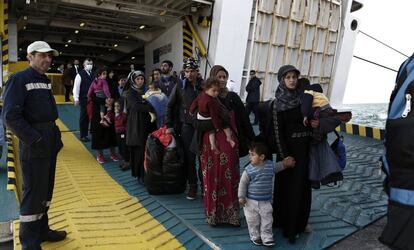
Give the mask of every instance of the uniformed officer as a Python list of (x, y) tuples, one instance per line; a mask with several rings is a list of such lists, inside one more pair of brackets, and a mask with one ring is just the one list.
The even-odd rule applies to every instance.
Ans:
[(57, 231), (49, 229), (47, 212), (52, 198), (54, 183), (57, 154), (62, 147), (61, 134), (54, 121), (58, 118), (57, 107), (52, 93), (50, 80), (45, 74), (49, 68), (52, 60), (52, 55), (57, 56), (58, 52), (51, 48), (45, 41), (37, 41), (30, 44), (27, 48), (27, 58), (31, 65), (26, 69), (10, 76), (5, 87), (3, 105), (3, 117), (6, 125), (19, 139), (19, 150), (23, 181), (23, 194), (20, 206), (20, 231), (19, 236), (23, 249), (41, 249), (40, 244), (44, 241), (59, 241), (65, 239), (66, 231)]

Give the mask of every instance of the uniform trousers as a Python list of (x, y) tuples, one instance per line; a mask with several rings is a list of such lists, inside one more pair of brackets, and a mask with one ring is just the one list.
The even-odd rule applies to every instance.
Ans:
[(21, 141), (19, 146), (20, 148), (20, 161), (22, 172), (23, 183), (22, 196), (22, 200), (20, 206), (20, 224), (19, 237), (22, 245), (22, 249), (40, 249), (42, 236), (50, 230), (48, 224), (48, 217), (47, 213), (52, 199), (55, 177), (56, 163), (57, 154), (63, 145), (61, 141), (60, 132), (54, 123), (49, 123), (50, 125), (43, 126), (37, 130), (41, 133), (42, 139), (38, 142), (28, 145)]

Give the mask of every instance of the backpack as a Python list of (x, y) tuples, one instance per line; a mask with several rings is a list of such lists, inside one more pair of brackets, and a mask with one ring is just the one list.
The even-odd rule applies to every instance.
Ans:
[(337, 137), (334, 142), (330, 145), (331, 148), (335, 154), (337, 156), (339, 165), (342, 171), (343, 171), (346, 165), (346, 150), (345, 145), (343, 141), (344, 140), (342, 135), (339, 135), (339, 134), (335, 129), (334, 132)]
[(150, 134), (146, 142), (144, 163), (145, 175), (144, 180), (148, 193), (152, 195), (171, 194), (181, 193), (185, 191), (186, 186), (186, 182), (184, 168), (184, 152), (181, 144), (173, 137), (175, 136), (166, 133), (166, 127), (164, 126)]

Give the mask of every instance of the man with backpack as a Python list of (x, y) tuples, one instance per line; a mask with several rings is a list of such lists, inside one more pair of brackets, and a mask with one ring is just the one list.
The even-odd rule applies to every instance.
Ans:
[(188, 58), (184, 63), (185, 79), (173, 88), (168, 102), (166, 118), (166, 123), (169, 133), (174, 133), (180, 136), (185, 151), (184, 160), (184, 164), (187, 168), (187, 177), (189, 186), (189, 190), (187, 194), (187, 199), (192, 200), (196, 199), (197, 189), (196, 154), (189, 150), (192, 142), (195, 130), (194, 123), (194, 117), (189, 114), (189, 109), (193, 101), (201, 91), (202, 78), (198, 78), (198, 70), (199, 66), (197, 61), (193, 58)]

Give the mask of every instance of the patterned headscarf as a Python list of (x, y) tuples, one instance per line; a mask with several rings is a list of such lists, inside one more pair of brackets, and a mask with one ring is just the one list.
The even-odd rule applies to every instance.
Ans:
[(287, 73), (292, 71), (296, 73), (297, 73), (298, 77), (300, 74), (299, 70), (298, 70), (293, 66), (289, 65), (285, 65), (280, 68), (278, 74), (279, 85), (276, 91), (275, 95), (276, 99), (274, 103), (275, 107), (275, 108), (279, 113), (279, 111), (283, 111), (295, 108), (299, 106), (300, 105), (300, 101), (301, 91), (299, 87), (293, 90), (288, 89), (285, 84), (284, 79)]
[(198, 69), (199, 67), (198, 61), (194, 58), (192, 57), (190, 57), (184, 60), (183, 68), (186, 69), (186, 68), (193, 69)]
[(144, 78), (144, 86), (145, 84), (145, 75), (142, 71), (138, 70), (131, 72), (128, 76), (127, 78), (127, 82), (125, 86), (125, 89), (128, 89), (132, 87), (133, 89), (135, 80), (138, 76), (143, 76)]

